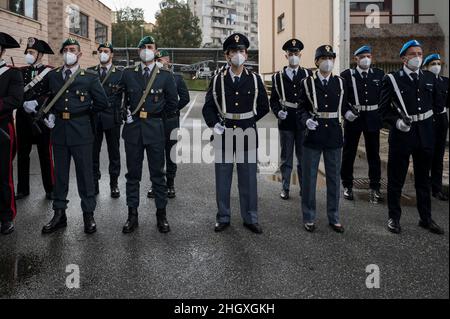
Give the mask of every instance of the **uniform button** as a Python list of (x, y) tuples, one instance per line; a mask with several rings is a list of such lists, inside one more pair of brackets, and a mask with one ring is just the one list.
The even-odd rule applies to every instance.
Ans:
[(236, 101), (235, 106), (239, 106), (239, 102), (238, 104)]
[(418, 101), (421, 101), (421, 98), (418, 98)]
[(325, 124), (325, 127), (328, 128), (328, 124)]
[(418, 110), (421, 111), (423, 109), (419, 107)]
[(327, 96), (329, 95), (325, 94), (325, 98), (329, 97)]
[(237, 95), (239, 95), (239, 92), (234, 93)]
[(296, 88), (298, 86), (295, 85), (292, 87)]
[(234, 129), (238, 128), (236, 127), (238, 126), (233, 126)]
[(66, 93), (69, 93), (69, 90), (67, 90)]
[(65, 99), (66, 102), (68, 102), (68, 99)]
[(68, 109), (66, 106), (65, 110), (67, 111)]
[(328, 105), (325, 105), (325, 108), (328, 108)]
[(370, 101), (366, 100), (366, 104), (367, 103)]
[(294, 96), (297, 96), (297, 93), (295, 93)]

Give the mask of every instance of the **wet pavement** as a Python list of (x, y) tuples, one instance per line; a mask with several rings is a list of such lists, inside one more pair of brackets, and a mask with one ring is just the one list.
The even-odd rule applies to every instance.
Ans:
[[(276, 171), (263, 170), (258, 181), (260, 221), (265, 231), (261, 236), (253, 235), (243, 228), (240, 218), (237, 185), (232, 189), (232, 227), (220, 235), (213, 232), (216, 211), (214, 175), (214, 166), (209, 164), (180, 164), (177, 182), (177, 198), (170, 201), (168, 211), (172, 232), (166, 236), (157, 232), (154, 203), (146, 198), (149, 182), (148, 171), (144, 170), (141, 192), (140, 227), (133, 235), (122, 235), (121, 228), (127, 217), (124, 171), (120, 179), (121, 199), (110, 199), (106, 147), (101, 155), (103, 176), (96, 214), (98, 232), (91, 236), (84, 234), (74, 172), (71, 181), (67, 228), (49, 236), (41, 235), (41, 227), (52, 217), (51, 202), (45, 200), (40, 178), (36, 150), (32, 154), (31, 196), (18, 204), (17, 230), (13, 235), (0, 237), (0, 298), (445, 298), (449, 298), (449, 245), (448, 230), (449, 218), (448, 203), (433, 201), (434, 218), (447, 230), (446, 236), (435, 236), (419, 228), (412, 182), (408, 184), (404, 200), (403, 235), (397, 236), (386, 231), (387, 209), (386, 204), (374, 205), (368, 203), (367, 190), (357, 189), (355, 202), (342, 202), (342, 221), (347, 231), (342, 235), (335, 234), (328, 228), (326, 218), (325, 185), (323, 176), (319, 176), (317, 199), (319, 216), (318, 231), (312, 235), (302, 230), (298, 186), (294, 179), (290, 201), (279, 200), (280, 182)], [(190, 131), (200, 117), (204, 94), (193, 93), (193, 100), (198, 95), (182, 125)], [(366, 267), (373, 264), (380, 268), (381, 289), (367, 289), (366, 284)], [(80, 288), (68, 289), (67, 281), (74, 273), (65, 271), (70, 264), (79, 268)], [(356, 165), (356, 177), (366, 178), (366, 163), (358, 158)], [(276, 127), (276, 121), (271, 114), (261, 121), (260, 127)]]

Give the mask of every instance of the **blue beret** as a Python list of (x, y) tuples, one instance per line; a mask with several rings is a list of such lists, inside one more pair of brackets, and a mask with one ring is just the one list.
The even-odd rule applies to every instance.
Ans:
[(372, 53), (372, 48), (370, 46), (366, 45), (364, 46), (363, 46), (358, 49), (354, 52), (354, 56), (357, 56), (361, 54), (368, 53)]
[(425, 66), (429, 64), (433, 61), (437, 60), (441, 60), (441, 56), (438, 54), (432, 54), (428, 56), (427, 56), (424, 61), (423, 65)]
[(410, 42), (405, 43), (400, 52), (400, 57), (404, 56), (409, 48), (414, 47), (422, 47), (421, 43), (419, 41), (415, 40), (408, 41)]

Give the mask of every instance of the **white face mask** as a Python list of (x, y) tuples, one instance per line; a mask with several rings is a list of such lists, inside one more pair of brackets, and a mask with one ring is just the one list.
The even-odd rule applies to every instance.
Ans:
[(300, 64), (300, 58), (301, 57), (293, 55), (295, 56), (289, 56), (289, 65), (295, 67), (299, 66)]
[(28, 65), (32, 65), (36, 62), (36, 58), (31, 54), (27, 54), (26, 56), (25, 54), (25, 60)]
[(160, 68), (164, 68), (164, 67), (163, 63), (160, 62), (156, 62), (156, 66), (157, 64), (158, 68), (162, 69)]
[(322, 72), (327, 73), (332, 72), (332, 71), (334, 67), (334, 61), (332, 60), (324, 60), (319, 66), (319, 68)]
[(407, 64), (409, 69), (413, 71), (417, 71), (421, 66), (423, 61), (423, 59), (419, 57), (415, 57), (409, 60), (408, 59), (408, 64)]
[(75, 54), (70, 52), (66, 52), (63, 57), (64, 59), (64, 61), (67, 66), (71, 66), (75, 65), (78, 61), (78, 56)]
[(434, 65), (430, 67), (429, 70), (431, 72), (437, 76), (441, 73), (441, 69), (442, 69), (441, 65)]
[(110, 55), (106, 53), (102, 52), (99, 56), (99, 59), (101, 63), (105, 63), (109, 62), (110, 58)]
[(149, 49), (143, 49), (145, 50), (141, 50), (140, 55), (141, 60), (145, 63), (147, 63), (153, 61), (155, 57), (155, 52)]
[(231, 62), (234, 66), (239, 67), (243, 65), (245, 63), (246, 59), (244, 55), (240, 53), (236, 53), (231, 59)]
[(361, 59), (359, 63), (360, 68), (365, 69), (365, 70), (370, 68), (371, 64), (372, 64), (372, 60), (370, 58), (366, 57), (366, 58)]

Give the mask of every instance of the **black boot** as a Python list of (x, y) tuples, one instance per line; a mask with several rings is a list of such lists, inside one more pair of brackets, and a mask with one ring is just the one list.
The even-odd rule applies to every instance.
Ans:
[(87, 234), (92, 234), (96, 232), (97, 231), (95, 219), (94, 221), (94, 213), (92, 212), (86, 212), (88, 213), (83, 213), (84, 227), (84, 232)]
[(137, 208), (133, 208), (129, 207), (128, 219), (126, 223), (123, 227), (122, 233), (127, 234), (134, 232), (136, 228), (138, 228), (139, 225), (138, 220), (138, 212)]
[(176, 198), (176, 192), (174, 186), (169, 186), (168, 189), (168, 197), (169, 199), (173, 199)]
[(120, 191), (118, 187), (118, 179), (116, 178), (111, 178), (110, 185), (111, 193), (111, 197), (115, 199), (121, 198), (120, 197)]
[(349, 201), (354, 201), (354, 196), (353, 189), (351, 188), (344, 188), (344, 199), (348, 200)]
[(8, 235), (14, 232), (15, 229), (13, 221), (4, 221), (0, 223), (2, 224), (1, 225), (0, 232), (3, 235)]
[(67, 227), (67, 219), (66, 215), (65, 210), (61, 209), (57, 209), (54, 211), (54, 215), (53, 217), (49, 223), (43, 227), (42, 232), (44, 234), (49, 234), (53, 233), (58, 230), (58, 229)]
[(94, 193), (96, 196), (99, 195), (99, 182), (97, 179), (94, 184)]
[(153, 188), (149, 188), (151, 189), (148, 191), (147, 197), (151, 199), (154, 199), (155, 198), (155, 194), (153, 190)]
[(166, 217), (166, 209), (158, 209), (156, 214), (157, 216), (157, 226), (160, 233), (169, 233), (170, 231), (170, 227)]

